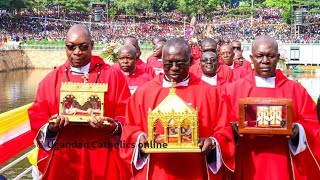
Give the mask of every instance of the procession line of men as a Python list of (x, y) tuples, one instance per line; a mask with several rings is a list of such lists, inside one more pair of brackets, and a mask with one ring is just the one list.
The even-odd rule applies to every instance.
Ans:
[[(181, 38), (173, 38), (167, 41), (160, 37), (153, 38), (154, 53), (145, 64), (140, 58), (141, 53), (137, 39), (132, 36), (125, 37), (123, 45), (118, 52), (119, 62), (111, 67), (100, 58), (91, 54), (94, 45), (88, 28), (80, 23), (68, 29), (65, 43), (66, 47), (67, 61), (47, 75), (40, 83), (34, 103), (28, 111), (32, 130), (37, 132), (36, 140), (39, 150), (37, 167), (43, 179), (197, 179), (315, 179), (320, 176), (320, 150), (318, 144), (320, 133), (320, 127), (317, 116), (316, 105), (302, 86), (286, 77), (276, 68), (279, 58), (278, 46), (275, 40), (268, 36), (258, 37), (253, 43), (250, 57), (254, 66), (254, 70), (242, 60), (241, 43), (236, 42), (218, 47), (214, 39), (206, 38), (201, 43), (201, 56), (192, 58), (192, 51), (188, 42)], [(199, 126), (199, 146), (202, 153), (146, 153), (144, 148), (136, 145), (147, 141), (147, 113), (149, 108), (154, 109), (168, 94), (171, 86), (176, 88), (176, 94), (189, 105), (198, 110)], [(237, 130), (239, 99), (246, 97), (263, 97), (288, 98), (293, 100), (293, 132), (290, 138), (275, 136), (270, 137), (260, 136), (239, 138)], [(88, 83), (108, 83), (108, 88), (104, 102), (104, 116), (97, 118), (93, 115), (87, 126), (71, 125), (67, 116), (59, 114), (60, 90), (61, 82), (83, 82), (82, 78), (85, 73), (88, 77)], [(65, 144), (75, 142), (82, 144), (103, 143), (115, 144), (121, 142), (133, 144), (133, 146), (117, 148), (85, 146), (54, 149), (55, 145)], [(47, 123), (51, 119), (56, 119), (56, 123)], [(160, 127), (155, 127), (156, 131), (164, 131)], [(111, 124), (106, 126), (103, 121), (107, 121)]]

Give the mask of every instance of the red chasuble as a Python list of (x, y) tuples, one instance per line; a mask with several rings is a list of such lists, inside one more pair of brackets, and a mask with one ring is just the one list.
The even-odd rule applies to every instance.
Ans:
[(152, 78), (151, 76), (142, 70), (140, 68), (136, 67), (136, 70), (134, 74), (130, 75), (125, 75), (125, 78), (126, 80), (131, 93), (132, 95), (137, 89), (137, 88), (143, 85), (151, 80)]
[[(81, 179), (85, 180), (90, 179), (130, 179), (130, 175), (128, 167), (120, 157), (118, 148), (111, 148), (116, 139), (103, 130), (95, 129), (88, 125), (70, 125), (60, 130), (56, 142), (52, 149), (48, 152), (41, 148), (39, 149), (38, 162), (38, 168), (43, 175), (43, 179)], [(73, 75), (70, 71), (70, 64), (68, 60), (64, 65), (60, 66), (49, 74), (40, 82), (35, 101), (28, 111), (32, 130), (37, 131), (46, 123), (52, 115), (59, 113), (60, 92), (61, 82), (83, 82), (82, 75)], [(88, 82), (92, 83), (96, 81), (99, 83), (108, 83), (108, 91), (105, 95), (104, 108), (105, 116), (119, 120), (123, 125), (124, 119), (125, 109), (130, 93), (124, 78), (120, 72), (106, 65), (102, 59), (94, 55), (91, 60), (89, 77)]]
[[(217, 84), (222, 87), (229, 83), (231, 83), (233, 80), (233, 73), (231, 69), (227, 65), (223, 64), (219, 64), (219, 66), (217, 70)], [(195, 64), (190, 67), (189, 72), (193, 73), (194, 74), (198, 77), (201, 77), (203, 73), (201, 68), (200, 65), (201, 64)]]
[(200, 46), (198, 45), (194, 46), (196, 47), (191, 47), (192, 64), (192, 65), (195, 64), (199, 63), (199, 61), (201, 57), (202, 53), (201, 54)]
[(244, 77), (249, 73), (245, 67), (241, 66), (235, 62), (234, 63), (234, 68), (232, 69), (233, 75), (233, 81), (235, 81)]
[[(156, 153), (150, 154), (149, 162), (140, 170), (136, 170), (132, 162), (134, 148), (123, 148), (120, 150), (122, 159), (123, 157), (131, 166), (135, 179), (207, 179), (211, 178), (220, 179), (230, 170), (232, 171), (234, 166), (234, 153), (235, 147), (229, 121), (227, 117), (227, 99), (223, 98), (215, 87), (209, 85), (194, 75), (190, 74), (189, 86), (181, 86), (176, 88), (176, 94), (184, 100), (188, 104), (197, 109), (199, 113), (199, 137), (212, 137), (216, 138), (220, 145), (222, 154), (223, 164), (216, 176), (207, 167), (205, 155), (198, 153)], [(139, 134), (143, 132), (147, 133), (147, 114), (149, 108), (153, 109), (169, 94), (169, 88), (162, 88), (163, 75), (160, 75), (155, 78), (143, 86), (133, 95), (129, 101), (126, 116), (126, 123), (123, 130), (122, 138), (122, 142), (129, 143), (136, 143)]]
[(153, 68), (159, 68), (163, 69), (163, 62), (158, 60), (158, 58), (154, 56), (150, 56), (147, 60), (147, 65), (151, 66)]
[(243, 58), (243, 65), (242, 66), (249, 72), (253, 71), (252, 70), (252, 67), (250, 62), (247, 60)]
[(286, 98), (293, 99), (293, 122), (300, 123), (305, 129), (307, 140), (307, 149), (295, 156), (290, 152), (288, 140), (285, 136), (276, 136), (270, 137), (256, 136), (252, 138), (247, 137), (239, 138), (239, 142), (236, 155), (236, 168), (234, 176), (234, 179), (253, 180), (269, 179), (276, 180), (282, 180), (293, 179), (297, 180), (304, 179), (308, 180), (319, 179), (320, 175), (319, 163), (320, 155), (320, 148), (319, 144), (320, 128), (317, 118), (316, 111), (316, 106), (311, 97), (303, 87), (294, 81), (287, 79), (280, 70), (277, 70), (276, 74), (275, 87), (277, 88), (263, 88), (255, 86), (255, 73), (254, 71), (244, 78), (234, 83), (227, 86), (226, 89), (231, 98), (231, 102), (236, 119), (238, 119), (239, 107), (239, 99), (247, 97), (265, 97)]
[(143, 62), (141, 59), (138, 59), (136, 63), (136, 66), (143, 70), (145, 72), (149, 74), (150, 76), (155, 77), (155, 72), (152, 67)]

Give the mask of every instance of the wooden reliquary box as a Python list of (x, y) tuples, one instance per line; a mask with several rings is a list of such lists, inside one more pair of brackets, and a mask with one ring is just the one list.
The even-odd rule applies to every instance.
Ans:
[(239, 104), (239, 117), (238, 128), (240, 136), (247, 134), (254, 135), (284, 135), (288, 137), (292, 134), (292, 118), (293, 114), (292, 109), (292, 99), (274, 98), (257, 98), (249, 97), (247, 98), (240, 99)]

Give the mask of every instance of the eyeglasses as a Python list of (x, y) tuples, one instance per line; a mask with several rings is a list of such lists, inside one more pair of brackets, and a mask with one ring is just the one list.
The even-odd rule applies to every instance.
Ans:
[(213, 63), (218, 62), (217, 58), (203, 58), (205, 59), (200, 59), (201, 62), (204, 63), (208, 62), (209, 59), (210, 63)]
[(169, 69), (171, 69), (175, 63), (175, 66), (181, 69), (185, 68), (190, 62), (191, 61), (183, 62), (185, 61), (181, 61), (175, 62), (177, 61), (172, 62), (168, 61), (169, 62), (163, 63), (164, 68)]
[(87, 51), (89, 49), (90, 45), (88, 44), (72, 45), (74, 44), (67, 44), (65, 45), (66, 47), (69, 51), (73, 51), (77, 49), (78, 48), (82, 51)]
[(239, 50), (240, 52), (241, 48), (242, 47), (233, 47), (233, 50)]

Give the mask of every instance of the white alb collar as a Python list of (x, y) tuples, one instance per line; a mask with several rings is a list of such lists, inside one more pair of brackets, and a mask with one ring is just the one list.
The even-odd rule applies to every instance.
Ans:
[(259, 76), (255, 76), (256, 87), (272, 88), (275, 88), (275, 81), (276, 77), (275, 76), (273, 77), (263, 78)]
[(89, 73), (90, 63), (90, 61), (88, 64), (82, 67), (76, 68), (78, 67), (72, 67), (71, 65), (70, 71), (73, 72), (71, 73), (75, 75), (79, 74), (77, 75), (87, 74)]
[(202, 80), (207, 83), (211, 85), (217, 85), (217, 75), (216, 75), (212, 77), (206, 76), (203, 74), (202, 73), (201, 80)]
[(178, 83), (174, 83), (172, 86), (172, 83), (167, 80), (168, 78), (165, 76), (164, 75), (162, 87), (167, 88), (169, 88), (173, 86), (174, 87), (184, 86), (188, 86), (190, 78), (190, 75), (188, 75), (187, 78), (186, 78), (182, 81)]

